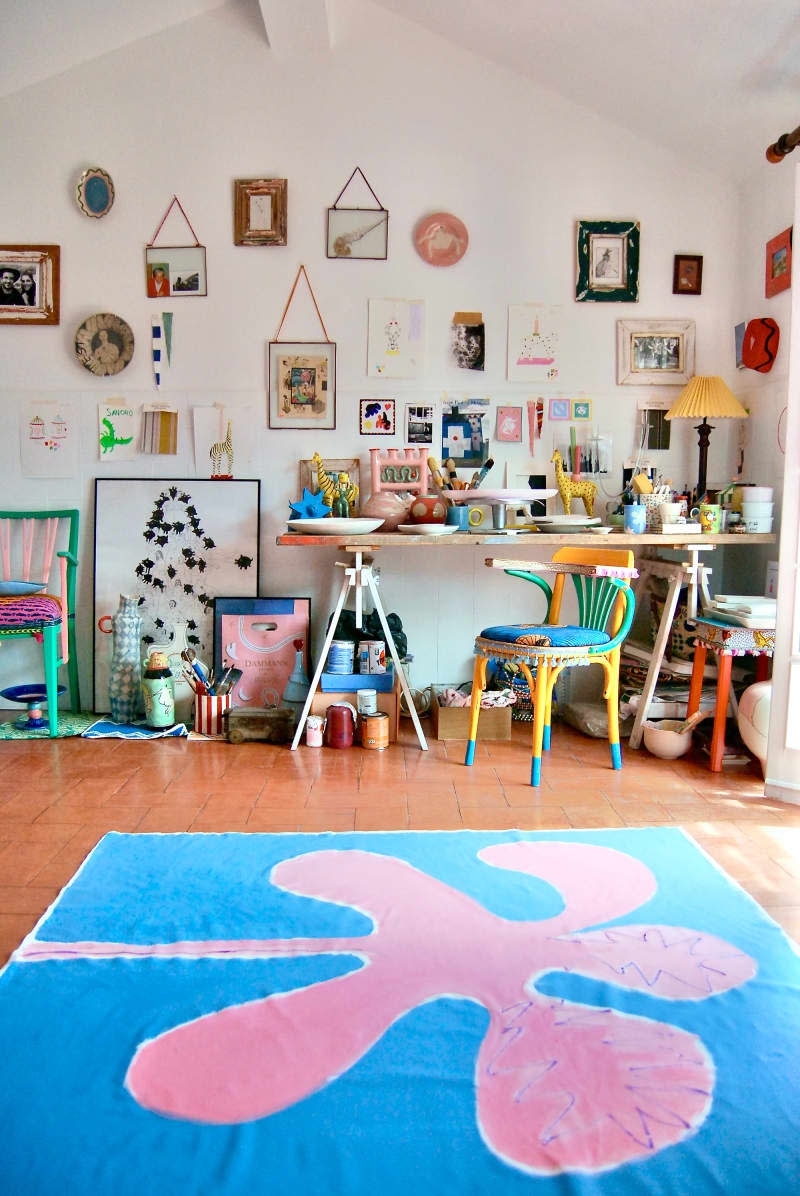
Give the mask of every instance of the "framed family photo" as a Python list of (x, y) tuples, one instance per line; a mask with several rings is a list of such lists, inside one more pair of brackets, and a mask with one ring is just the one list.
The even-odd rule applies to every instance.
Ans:
[(58, 325), (60, 320), (60, 245), (9, 245), (0, 245), (0, 324)]
[(695, 322), (691, 320), (617, 320), (617, 385), (672, 385), (685, 384), (694, 375), (695, 347)]
[(174, 297), (205, 297), (207, 293), (206, 262), (206, 249), (201, 245), (168, 247), (150, 245), (146, 249), (146, 295), (151, 298)]
[(236, 179), (234, 183), (234, 244), (258, 246), (287, 245), (287, 179)]
[(765, 297), (771, 297), (791, 287), (792, 241), (792, 229), (791, 226), (766, 243)]
[(268, 426), (272, 429), (335, 429), (336, 423), (336, 342), (303, 342), (271, 341), (268, 350)]
[(577, 225), (576, 248), (577, 263), (576, 282), (576, 301), (625, 302), (637, 302), (638, 298), (640, 229), (638, 221), (578, 220)]

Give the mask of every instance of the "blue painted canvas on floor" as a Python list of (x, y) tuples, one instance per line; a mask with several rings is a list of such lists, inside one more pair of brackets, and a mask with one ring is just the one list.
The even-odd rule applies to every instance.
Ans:
[(797, 1080), (800, 962), (780, 929), (677, 828), (576, 832), (418, 832), (299, 835), (107, 835), (0, 978), (0, 1190), (18, 1196), (203, 1196), (207, 1194), (466, 1194), (615, 1196), (642, 1193), (788, 1193), (800, 1184), (800, 1118)]

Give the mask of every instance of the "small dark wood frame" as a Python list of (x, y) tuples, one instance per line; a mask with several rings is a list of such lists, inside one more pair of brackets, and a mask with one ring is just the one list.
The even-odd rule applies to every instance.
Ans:
[[(700, 295), (702, 290), (703, 256), (690, 254), (675, 254), (674, 259), (673, 281), (672, 294)], [(694, 263), (696, 267), (696, 276), (694, 281), (687, 286), (686, 281), (681, 282), (682, 264), (686, 262)]]

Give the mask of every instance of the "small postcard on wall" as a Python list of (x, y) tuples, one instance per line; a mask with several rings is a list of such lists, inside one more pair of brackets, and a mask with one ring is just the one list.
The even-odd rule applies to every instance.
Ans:
[(138, 455), (137, 432), (137, 410), (121, 398), (112, 399), (98, 405), (98, 458), (107, 462), (133, 459)]
[(77, 419), (74, 404), (65, 400), (45, 401), (30, 399), (24, 401), (20, 409), (20, 442), (22, 475), (28, 477), (54, 477), (69, 478), (77, 476), (79, 467), (79, 445)]
[(406, 431), (405, 442), (409, 445), (433, 445), (433, 437), (434, 407), (424, 405), (406, 405), (405, 411), (406, 419)]

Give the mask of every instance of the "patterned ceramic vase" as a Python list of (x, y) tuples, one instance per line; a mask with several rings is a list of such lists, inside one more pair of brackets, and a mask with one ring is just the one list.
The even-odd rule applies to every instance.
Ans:
[(114, 635), (113, 654), (110, 669), (109, 695), (112, 720), (119, 723), (130, 723), (136, 720), (142, 703), (141, 684), (141, 620), (138, 610), (138, 597), (134, 595), (120, 595), (120, 604), (111, 621)]

